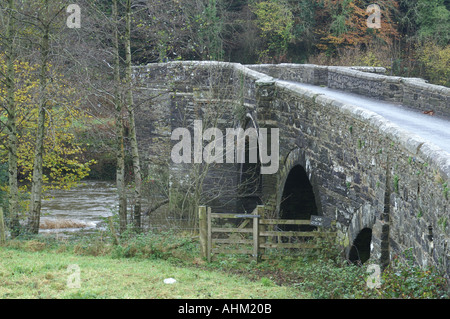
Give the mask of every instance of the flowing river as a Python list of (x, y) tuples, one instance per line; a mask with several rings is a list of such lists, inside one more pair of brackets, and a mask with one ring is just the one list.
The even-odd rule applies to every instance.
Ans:
[(83, 181), (76, 187), (69, 190), (53, 190), (48, 193), (50, 199), (42, 201), (42, 211), (40, 227), (40, 234), (69, 233), (77, 232), (81, 230), (88, 231), (96, 229), (105, 218), (112, 215), (114, 210), (117, 206), (117, 199), (115, 183), (107, 181)]

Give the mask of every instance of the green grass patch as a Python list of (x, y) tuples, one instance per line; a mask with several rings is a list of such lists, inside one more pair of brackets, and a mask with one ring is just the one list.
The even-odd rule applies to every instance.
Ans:
[[(255, 282), (243, 276), (229, 274), (216, 270), (211, 270), (178, 266), (167, 260), (159, 259), (125, 258), (114, 258), (110, 256), (84, 256), (66, 252), (46, 251), (29, 251), (18, 249), (1, 247), (0, 252), (0, 298), (20, 298), (33, 299), (37, 298), (80, 299), (129, 299), (151, 298), (160, 299), (175, 299), (179, 298), (196, 299), (256, 298), (260, 299), (273, 298), (301, 298), (309, 297), (293, 287), (272, 286), (264, 282)], [(78, 265), (80, 282), (79, 287), (71, 287), (69, 279), (74, 273), (68, 270), (69, 265)], [(164, 284), (164, 278), (176, 278), (176, 284)]]
[[(28, 298), (89, 299), (104, 298), (207, 299), (244, 299), (252, 298), (263, 299), (289, 299), (310, 298), (319, 299), (422, 298), (448, 298), (447, 285), (443, 276), (433, 268), (422, 269), (413, 263), (411, 251), (407, 250), (402, 258), (394, 258), (392, 263), (379, 277), (381, 286), (373, 290), (367, 284), (369, 276), (368, 267), (376, 262), (369, 260), (363, 265), (355, 265), (344, 259), (338, 246), (327, 239), (319, 240), (320, 250), (305, 250), (297, 251), (272, 249), (264, 254), (271, 259), (256, 261), (246, 255), (216, 255), (211, 263), (200, 257), (200, 249), (197, 237), (190, 233), (172, 232), (152, 232), (139, 234), (125, 232), (116, 244), (107, 231), (84, 235), (72, 240), (59, 240), (49, 237), (36, 237), (23, 240), (9, 240), (5, 246), (0, 248), (0, 298)], [(79, 268), (80, 288), (68, 287), (68, 279), (72, 274), (69, 269), (70, 264)], [(164, 284), (165, 278), (175, 278), (176, 284)]]

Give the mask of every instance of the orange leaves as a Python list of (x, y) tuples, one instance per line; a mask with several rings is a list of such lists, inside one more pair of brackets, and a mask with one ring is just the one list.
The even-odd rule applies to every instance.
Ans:
[(336, 48), (348, 46), (369, 45), (374, 41), (381, 41), (387, 44), (391, 44), (393, 39), (398, 37), (397, 27), (392, 18), (398, 7), (397, 1), (393, 0), (384, 0), (378, 1), (381, 11), (381, 29), (368, 28), (367, 21), (369, 15), (366, 11), (366, 5), (364, 1), (360, 0), (346, 0), (342, 1), (332, 0), (318, 0), (322, 5), (322, 9), (318, 11), (316, 16), (319, 23), (328, 26), (319, 31), (320, 43), (316, 46), (321, 50), (328, 50), (332, 48)]

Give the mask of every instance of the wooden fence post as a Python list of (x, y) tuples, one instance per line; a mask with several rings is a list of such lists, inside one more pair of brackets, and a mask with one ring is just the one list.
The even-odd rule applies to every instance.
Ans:
[(264, 244), (267, 239), (266, 237), (262, 236), (260, 236), (260, 233), (265, 231), (267, 230), (265, 225), (264, 224), (260, 224), (260, 221), (265, 218), (264, 217), (265, 210), (263, 205), (258, 205), (257, 208), (257, 215), (261, 216), (260, 217), (258, 220), (259, 226), (259, 231), (258, 238), (259, 236), (258, 244), (259, 254), (260, 256), (264, 254), (265, 250), (265, 248), (261, 248), (261, 244)]
[(199, 211), (198, 209), (199, 217), (199, 238), (202, 257), (207, 257), (207, 256), (208, 249), (207, 251), (208, 234), (207, 212), (206, 206), (199, 206)]
[(4, 208), (0, 207), (0, 245), (4, 245), (6, 242), (6, 231), (4, 221), (3, 209)]
[[(259, 219), (260, 218), (257, 217), (253, 218), (253, 256), (255, 261), (258, 261), (259, 253), (259, 243), (260, 239), (259, 232)], [(255, 209), (254, 214), (260, 217), (259, 212), (260, 214), (263, 210), (263, 206), (258, 205), (256, 211)]]
[(207, 207), (207, 258), (208, 262), (211, 262), (212, 246), (212, 231), (211, 212), (211, 208), (209, 207)]

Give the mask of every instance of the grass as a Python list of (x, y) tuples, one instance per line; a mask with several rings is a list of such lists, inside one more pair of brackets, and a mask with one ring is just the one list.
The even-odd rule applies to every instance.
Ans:
[[(151, 259), (138, 257), (125, 258), (112, 254), (91, 256), (81, 252), (80, 248), (68, 249), (61, 246), (52, 246), (40, 241), (32, 240), (27, 242), (15, 243), (6, 247), (0, 247), (0, 298), (5, 299), (19, 298), (24, 299), (106, 299), (139, 299), (143, 298), (162, 299), (226, 299), (231, 298), (244, 299), (281, 299), (306, 298), (310, 296), (293, 287), (271, 285), (267, 285), (267, 281), (255, 281), (241, 275), (228, 273), (215, 269), (208, 269), (200, 267), (190, 267), (176, 262), (172, 259), (155, 258)], [(79, 268), (80, 288), (70, 288), (69, 278), (73, 278), (74, 273), (68, 270), (69, 265), (77, 265)], [(177, 283), (171, 284), (163, 283), (166, 278), (175, 278)]]
[[(200, 299), (255, 298), (259, 299), (272, 298), (304, 298), (308, 296), (291, 287), (269, 286), (261, 282), (255, 282), (242, 276), (228, 274), (218, 271), (181, 267), (174, 265), (169, 261), (160, 259), (151, 260), (139, 259), (119, 259), (106, 256), (79, 256), (68, 253), (60, 253), (44, 251), (33, 252), (7, 248), (0, 248), (0, 298), (17, 298), (34, 299), (38, 298), (79, 299), (117, 299), (138, 299), (142, 298), (169, 299), (183, 298), (188, 299)], [(80, 288), (70, 288), (67, 282), (72, 273), (68, 269), (68, 265), (78, 265), (80, 272)], [(166, 284), (162, 281), (166, 278), (176, 278), (176, 284)]]
[[(0, 248), (0, 298), (7, 299), (17, 298), (28, 299), (46, 298), (69, 299), (85, 298), (132, 299), (148, 298), (161, 299), (299, 299), (309, 298), (318, 299), (423, 298), (435, 299), (448, 297), (448, 289), (444, 278), (432, 268), (422, 269), (411, 263), (411, 252), (407, 251), (406, 259), (396, 258), (390, 267), (381, 276), (381, 288), (371, 290), (367, 285), (369, 260), (363, 267), (349, 264), (339, 253), (335, 246), (325, 241), (319, 243), (323, 249), (299, 252), (295, 259), (286, 251), (272, 251), (270, 260), (256, 262), (243, 255), (219, 255), (210, 264), (200, 257), (200, 251), (197, 238), (187, 234), (172, 232), (133, 234), (129, 233), (122, 236), (118, 245), (105, 233), (81, 236), (75, 240), (58, 240), (47, 237), (36, 237), (25, 240), (9, 240), (5, 246)], [(79, 268), (80, 288), (70, 288), (67, 281), (76, 274), (68, 270), (71, 264)], [(175, 284), (164, 284), (166, 278), (176, 278)]]

